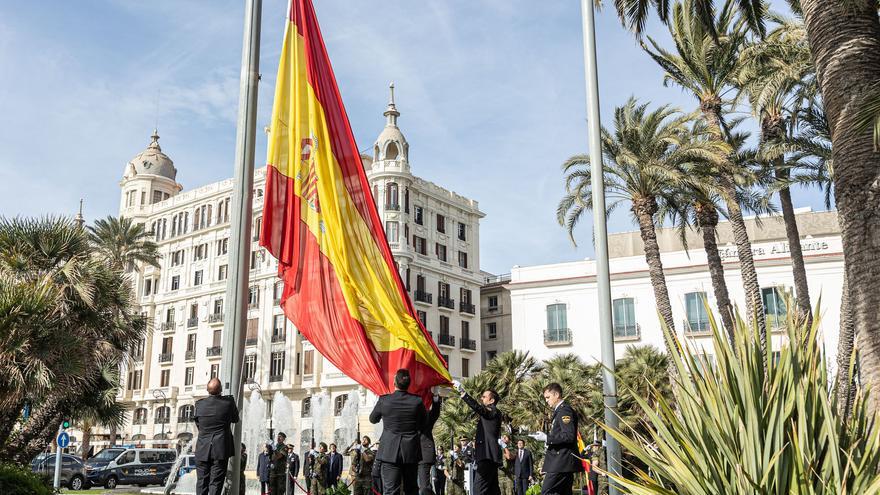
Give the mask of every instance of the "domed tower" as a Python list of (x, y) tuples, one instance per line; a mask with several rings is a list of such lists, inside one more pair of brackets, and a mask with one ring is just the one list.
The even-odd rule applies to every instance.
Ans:
[(180, 192), (182, 187), (176, 180), (177, 171), (171, 159), (160, 148), (158, 131), (154, 130), (150, 143), (145, 150), (139, 153), (126, 164), (122, 179), (120, 183), (121, 191), (120, 214), (131, 218), (142, 217), (146, 216), (145, 206), (160, 202)]
[(363, 160), (376, 204), (390, 245), (405, 281), (406, 268), (413, 258), (413, 254), (408, 245), (410, 206), (409, 191), (413, 181), (408, 159), (408, 144), (398, 125), (399, 112), (395, 106), (394, 83), (390, 83), (390, 100), (385, 111), (386, 123), (374, 144), (372, 160)]

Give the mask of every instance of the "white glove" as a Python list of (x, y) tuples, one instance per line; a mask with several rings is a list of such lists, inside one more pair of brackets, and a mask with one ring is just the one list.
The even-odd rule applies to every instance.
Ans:
[(452, 383), (453, 387), (456, 391), (460, 393), (464, 392), (464, 389), (461, 383), (462, 382), (456, 381), (458, 380), (453, 380)]
[(499, 438), (497, 441), (500, 447), (503, 449), (507, 448), (507, 444), (504, 442)]
[(542, 432), (537, 432), (526, 435), (538, 441), (545, 442), (547, 441), (547, 437), (546, 433)]

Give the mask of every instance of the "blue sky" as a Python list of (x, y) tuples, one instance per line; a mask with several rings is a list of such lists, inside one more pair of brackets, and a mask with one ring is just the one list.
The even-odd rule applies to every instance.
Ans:
[[(405, 0), (316, 0), (316, 9), (359, 147), (368, 149), (382, 128), (388, 81), (395, 81), (401, 127), (410, 144), (413, 173), (478, 201), (486, 215), (481, 224), (481, 266), (499, 274), (512, 267), (578, 259), (592, 255), (589, 218), (579, 229), (580, 248), (575, 249), (555, 220), (555, 207), (563, 190), (560, 165), (567, 157), (588, 150), (579, 1), (471, 0), (416, 2)], [(157, 119), (163, 148), (178, 168), (178, 179), (187, 189), (232, 176), (241, 50), (243, 1), (211, 0), (153, 0), (149, 2), (118, 0), (21, 2), (0, 0), (0, 205), (0, 215), (74, 214), (80, 197), (85, 199), (85, 214), (89, 220), (118, 212), (120, 178), (127, 161), (146, 146)], [(644, 101), (693, 109), (694, 101), (675, 87), (663, 88), (661, 71), (642, 51), (609, 9), (597, 16), (602, 111), (605, 118), (632, 94)], [(286, 8), (284, 0), (264, 0), (259, 125), (268, 122)], [(822, 196), (817, 190), (795, 191), (795, 205), (822, 209)], [(610, 231), (634, 230), (625, 211), (609, 219)], [(265, 162), (265, 135), (260, 133), (256, 165)], [(648, 32), (666, 40), (663, 28), (653, 23)]]

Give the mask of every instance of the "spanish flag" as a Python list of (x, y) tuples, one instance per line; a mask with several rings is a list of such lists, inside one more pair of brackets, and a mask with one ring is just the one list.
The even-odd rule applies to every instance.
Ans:
[(427, 397), (432, 386), (452, 381), (436, 345), (419, 321), (388, 246), (324, 44), (311, 0), (291, 0), (277, 78), (268, 147), (266, 190), (260, 241), (279, 261), (279, 276), (285, 281), (281, 304), (285, 314), (324, 357), (341, 371), (378, 395), (394, 391), (393, 374), (400, 368), (409, 369), (412, 377), (411, 392)]

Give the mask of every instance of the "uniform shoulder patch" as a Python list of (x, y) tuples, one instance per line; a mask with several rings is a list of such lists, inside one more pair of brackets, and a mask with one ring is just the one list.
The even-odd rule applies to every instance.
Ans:
[(571, 422), (572, 418), (572, 417), (568, 415), (564, 415), (561, 419), (564, 424), (568, 424)]

